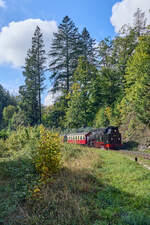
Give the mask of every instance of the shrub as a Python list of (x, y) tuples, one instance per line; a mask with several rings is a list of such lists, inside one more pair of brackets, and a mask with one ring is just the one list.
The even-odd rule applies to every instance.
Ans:
[(4, 141), (7, 137), (8, 139), (8, 134), (6, 130), (4, 129), (0, 131), (0, 139), (4, 139)]
[(13, 150), (17, 151), (23, 149), (25, 145), (29, 143), (33, 140), (35, 142), (38, 137), (40, 136), (39, 133), (39, 128), (37, 127), (29, 127), (20, 126), (17, 130), (13, 131), (11, 131), (9, 137), (6, 141), (9, 149), (12, 150)]
[(56, 133), (54, 133), (46, 129), (42, 126), (40, 126), (40, 136), (38, 149), (34, 159), (36, 169), (40, 174), (42, 176), (43, 180), (45, 180), (50, 177), (53, 173), (57, 172), (60, 167), (61, 163), (61, 156), (60, 152), (61, 146), (61, 140), (58, 134)]
[(4, 140), (0, 139), (0, 157), (4, 157), (8, 151), (8, 149), (6, 145)]
[(128, 213), (128, 214), (121, 217), (121, 224), (134, 225), (140, 225), (138, 224), (142, 225), (146, 225), (150, 224), (150, 217), (145, 214), (141, 212), (136, 212), (136, 214), (130, 213)]

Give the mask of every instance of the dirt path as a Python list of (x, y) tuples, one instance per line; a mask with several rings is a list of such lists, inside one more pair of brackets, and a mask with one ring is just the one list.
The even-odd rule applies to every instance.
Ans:
[(138, 162), (138, 163), (149, 170), (150, 170), (150, 166), (147, 165), (141, 162)]

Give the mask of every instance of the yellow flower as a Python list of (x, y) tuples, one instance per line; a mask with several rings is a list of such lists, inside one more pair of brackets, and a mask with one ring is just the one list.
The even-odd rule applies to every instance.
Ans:
[(40, 190), (41, 189), (38, 188), (34, 189), (34, 193), (40, 192)]

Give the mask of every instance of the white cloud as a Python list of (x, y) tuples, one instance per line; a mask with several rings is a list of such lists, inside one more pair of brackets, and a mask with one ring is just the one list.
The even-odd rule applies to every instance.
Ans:
[(63, 94), (59, 91), (55, 93), (55, 94), (50, 91), (47, 95), (44, 100), (44, 105), (46, 106), (50, 106), (54, 104), (57, 99), (58, 98)]
[(4, 1), (2, 0), (0, 0), (0, 7), (5, 8), (6, 6)]
[(48, 51), (50, 47), (50, 43), (52, 39), (53, 35), (53, 32), (57, 32), (57, 25), (55, 21), (43, 21), (39, 19), (27, 19), (27, 20), (16, 22), (12, 22), (7, 26), (3, 27), (0, 33), (0, 63), (9, 63), (14, 67), (19, 67), (24, 65), (25, 59), (27, 52), (28, 49), (31, 48), (31, 43), (34, 32), (37, 25), (41, 28), (41, 32), (43, 33), (43, 37), (45, 45), (45, 50)]
[(150, 7), (150, 0), (123, 0), (120, 2), (118, 2), (113, 6), (112, 11), (112, 15), (111, 20), (110, 18), (112, 24), (115, 28), (115, 31), (118, 32), (119, 32), (120, 28), (125, 24), (129, 24), (132, 25), (133, 23), (133, 14), (136, 12), (137, 8), (141, 9), (144, 13), (145, 11), (145, 16), (147, 19), (147, 23), (150, 24), (150, 15), (149, 11)]

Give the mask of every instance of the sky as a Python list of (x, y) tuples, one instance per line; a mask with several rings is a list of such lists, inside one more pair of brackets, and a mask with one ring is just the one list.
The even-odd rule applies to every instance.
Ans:
[[(85, 26), (92, 37), (98, 42), (108, 36), (114, 37), (119, 31), (122, 25), (127, 24), (132, 25), (134, 12), (139, 8), (143, 10), (147, 18), (147, 23), (150, 24), (150, 0), (77, 0), (13, 0), (0, 0), (0, 83), (4, 88), (8, 90), (13, 94), (17, 94), (18, 92), (19, 86), (24, 84), (24, 78), (22, 74), (24, 64), (27, 51), (31, 46), (31, 42), (33, 34), (37, 25), (40, 27), (43, 34), (46, 52), (48, 52), (50, 48), (53, 36), (53, 32), (57, 32), (58, 26), (61, 22), (64, 16), (68, 15), (73, 21), (80, 31), (80, 33)], [(53, 96), (47, 92), (51, 89), (51, 84), (48, 78), (49, 74), (47, 71), (46, 78), (46, 89), (43, 94), (42, 99), (43, 104), (48, 105), (52, 103)]]

